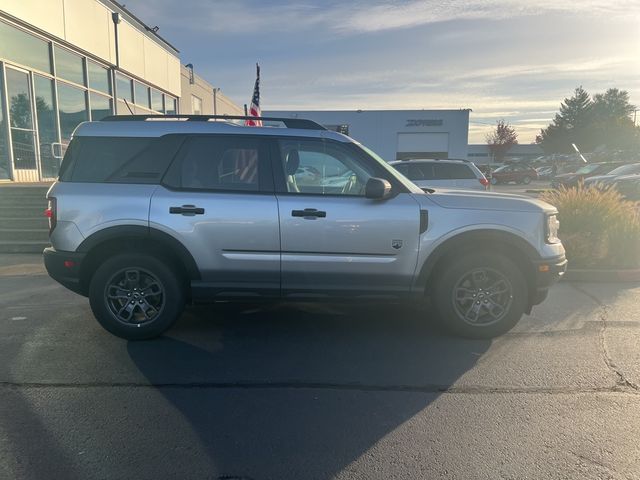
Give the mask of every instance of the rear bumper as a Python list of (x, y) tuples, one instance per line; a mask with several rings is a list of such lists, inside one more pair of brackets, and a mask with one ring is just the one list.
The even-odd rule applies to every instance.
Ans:
[(541, 260), (534, 262), (534, 265), (536, 273), (535, 282), (535, 291), (532, 300), (532, 305), (536, 305), (545, 300), (548, 294), (548, 289), (554, 284), (560, 280), (565, 273), (567, 269), (568, 262), (564, 254), (560, 256)]
[(82, 284), (80, 274), (82, 263), (86, 254), (74, 252), (58, 251), (51, 247), (44, 249), (43, 256), (45, 267), (49, 275), (55, 280), (67, 288), (75, 292), (86, 296), (86, 286)]

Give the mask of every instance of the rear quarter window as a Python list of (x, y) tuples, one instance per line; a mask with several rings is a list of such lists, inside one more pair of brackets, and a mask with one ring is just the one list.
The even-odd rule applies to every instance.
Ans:
[(64, 181), (92, 183), (135, 183), (158, 184), (182, 142), (182, 137), (170, 135), (162, 137), (77, 137), (72, 140), (65, 155), (61, 169), (60, 180)]

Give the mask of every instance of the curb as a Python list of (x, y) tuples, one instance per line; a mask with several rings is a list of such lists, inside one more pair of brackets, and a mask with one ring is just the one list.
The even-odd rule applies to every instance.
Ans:
[(607, 283), (636, 282), (640, 282), (640, 269), (569, 269), (563, 276), (563, 280), (568, 281), (580, 282)]

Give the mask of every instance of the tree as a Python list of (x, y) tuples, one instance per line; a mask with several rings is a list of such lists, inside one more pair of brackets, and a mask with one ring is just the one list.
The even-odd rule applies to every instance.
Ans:
[(495, 130), (486, 136), (486, 140), (490, 151), (494, 157), (499, 162), (503, 160), (506, 154), (513, 145), (517, 144), (517, 134), (514, 128), (503, 120), (502, 119), (497, 122)]
[(629, 93), (615, 88), (608, 89), (604, 94), (595, 94), (592, 99), (582, 87), (577, 87), (572, 97), (564, 99), (558, 112), (549, 126), (541, 131), (536, 138), (536, 143), (540, 144), (546, 153), (569, 153), (573, 151), (572, 143), (576, 144), (584, 151), (590, 151), (601, 145), (605, 145), (613, 149), (626, 148), (636, 145), (640, 137), (630, 117), (636, 108), (629, 103)]

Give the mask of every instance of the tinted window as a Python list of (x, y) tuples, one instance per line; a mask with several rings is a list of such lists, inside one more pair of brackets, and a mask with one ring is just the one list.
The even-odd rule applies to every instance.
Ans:
[(266, 165), (264, 161), (266, 154), (264, 144), (261, 140), (244, 137), (237, 138), (218, 136), (195, 136), (188, 139), (180, 153), (180, 160), (174, 164), (166, 182), (172, 186), (190, 189), (195, 189), (241, 191), (260, 191), (260, 172)]
[(415, 181), (422, 180), (431, 180), (435, 178), (434, 167), (432, 164), (415, 164), (409, 166), (409, 173), (408, 178)]
[(393, 165), (395, 169), (401, 173), (406, 176), (408, 176), (409, 172), (409, 170), (408, 165), (404, 164), (395, 164), (397, 165)]
[(435, 164), (434, 167), (435, 175), (435, 179), (476, 179), (475, 175), (471, 169), (466, 165), (460, 164), (446, 163), (441, 164)]
[(149, 146), (151, 138), (79, 137), (74, 140), (72, 159), (73, 165), (70, 180), (76, 182), (103, 182), (115, 175), (131, 160)]

